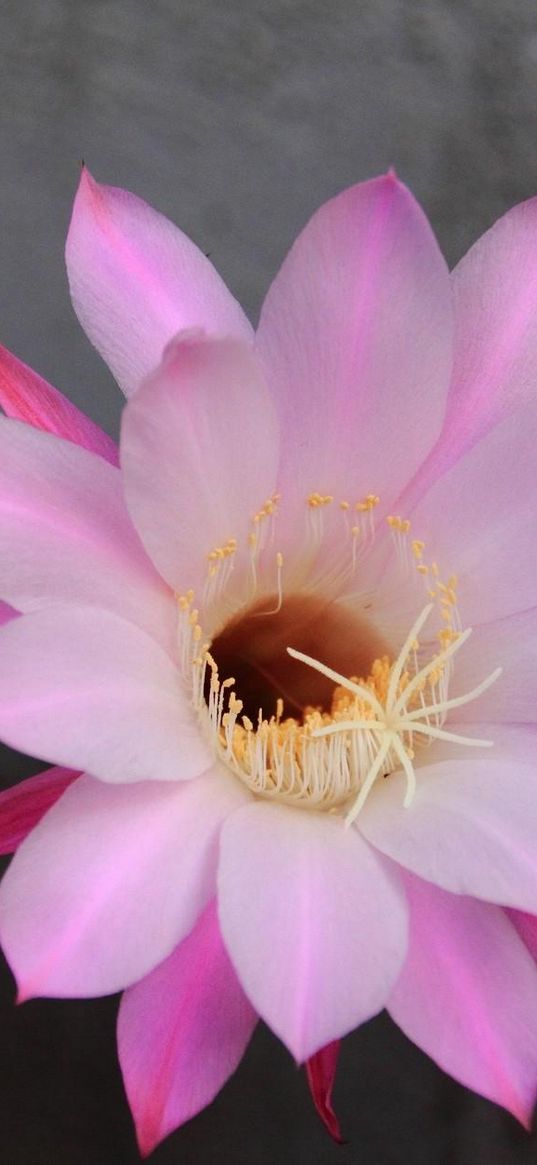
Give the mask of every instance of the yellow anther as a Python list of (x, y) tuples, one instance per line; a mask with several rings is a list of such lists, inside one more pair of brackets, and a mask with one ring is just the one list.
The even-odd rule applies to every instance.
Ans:
[(193, 630), (193, 637), (195, 642), (199, 642), (201, 638), (202, 634), (202, 627), (197, 623)]
[(341, 510), (348, 511), (350, 507), (350, 505), (348, 501), (341, 501), (339, 504)]
[(410, 529), (411, 525), (409, 518), (401, 521), (401, 529), (402, 533), (408, 533)]
[(412, 551), (414, 555), (417, 559), (421, 559), (425, 545), (425, 543), (421, 540), (416, 540), (416, 539), (411, 542)]
[(248, 732), (252, 732), (254, 728), (252, 721), (250, 720), (248, 716), (244, 715), (242, 718), (242, 722), (246, 731)]
[(281, 568), (283, 565), (283, 555), (281, 552), (277, 552), (276, 557), (277, 568)]
[(353, 537), (353, 538), (357, 538), (360, 534), (360, 530), (359, 526), (355, 525), (354, 524), (351, 528), (351, 533)]
[[(427, 575), (429, 571), (429, 567), (427, 565), (420, 563), (418, 563), (416, 568), (418, 572), (422, 574), (423, 575)], [(435, 594), (435, 592), (432, 593)]]

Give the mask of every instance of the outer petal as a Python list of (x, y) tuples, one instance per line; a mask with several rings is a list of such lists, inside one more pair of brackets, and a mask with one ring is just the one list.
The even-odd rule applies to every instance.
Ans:
[(377, 1013), (383, 1006), (404, 958), (406, 939), (406, 917), (403, 896), (391, 873), (353, 830), (346, 830), (342, 819), (259, 802), (232, 815), (222, 831), (219, 877), (219, 911), (223, 937), (243, 986), (257, 1011), (283, 1040), (297, 1060), (305, 1060), (328, 1043)]
[(256, 343), (281, 412), (283, 437), (281, 483), (282, 499), (298, 491), (303, 512), (306, 496), (313, 491), (353, 501), (372, 491), (390, 506), (436, 439), (441, 425), (451, 369), (451, 292), (447, 268), (421, 208), (393, 175), (352, 187), (323, 206), (313, 217), (292, 248), (264, 303)]
[(521, 937), (525, 945), (535, 961), (537, 961), (537, 916), (528, 914), (514, 910), (508, 910), (508, 914), (517, 931)]
[(19, 848), (0, 887), (0, 934), (3, 948), (17, 978), (21, 998), (35, 995), (74, 996), (99, 995), (114, 992), (138, 980), (169, 954), (189, 931), (214, 891), (218, 834), (222, 819), (246, 797), (241, 788), (219, 771), (185, 784), (142, 784), (125, 788), (115, 788), (85, 776), (76, 781)]
[(135, 196), (117, 188), (99, 185), (84, 168), (75, 201), (66, 250), (67, 269), (74, 308), (90, 339), (107, 362), (125, 393), (130, 394), (159, 362), (165, 345), (179, 329), (202, 326), (211, 332), (236, 335), (250, 341), (251, 328), (243, 313), (208, 260), (188, 238), (164, 217)]
[(176, 617), (174, 600), (147, 558), (125, 511), (119, 471), (106, 463), (100, 456), (17, 421), (0, 418), (0, 596), (21, 611), (61, 602), (86, 603), (111, 609), (152, 633), (167, 646), (171, 645)]
[(0, 648), (0, 737), (11, 746), (54, 763), (83, 768), (106, 781), (180, 780), (197, 776), (213, 762), (186, 699), (177, 671), (164, 651), (145, 634), (114, 615), (90, 608), (56, 607), (16, 619), (2, 629)]
[(17, 616), (18, 612), (12, 607), (5, 603), (0, 601), (0, 627), (9, 622)]
[(407, 879), (411, 907), (409, 953), (401, 975), (388, 1003), (388, 1010), (401, 1029), (445, 1070), (466, 1086), (509, 1109), (528, 1128), (537, 1094), (537, 967), (503, 911), (497, 907), (444, 892), (417, 879)]
[(273, 406), (251, 351), (236, 340), (209, 340), (198, 334), (180, 338), (168, 347), (161, 368), (137, 393), (124, 412), (121, 439), (121, 460), (125, 478), (126, 499), (133, 520), (151, 557), (171, 585), (183, 589), (207, 577), (207, 554), (233, 537), (245, 546), (253, 515), (274, 491), (278, 451), (278, 438)]
[(123, 995), (118, 1018), (118, 1046), (126, 1091), (135, 1121), (140, 1152), (144, 1156), (150, 1153), (164, 1137), (207, 1106), (239, 1064), (257, 1021), (257, 1016), (243, 992), (221, 939), (215, 905), (210, 904), (192, 931), (166, 960)]
[(118, 450), (111, 438), (63, 395), (29, 367), (0, 345), (0, 405), (8, 416), (25, 422), (41, 430), (55, 434), (99, 454), (106, 460), (117, 466), (118, 461)]
[(341, 1040), (336, 1040), (323, 1048), (309, 1058), (306, 1064), (307, 1079), (315, 1106), (320, 1117), (328, 1131), (336, 1143), (343, 1144), (343, 1140), (338, 1119), (332, 1104), (332, 1094), (341, 1045)]
[(57, 767), (53, 767), (0, 792), (0, 853), (5, 854), (13, 853), (46, 813), (80, 774), (74, 770)]
[[(411, 871), (447, 890), (537, 913), (537, 783), (537, 734), (521, 730), (513, 736), (512, 748), (490, 749), (485, 757), (446, 760), (417, 769), (417, 791), (409, 808), (403, 808), (405, 783), (399, 771), (376, 785), (356, 821), (360, 831), (373, 845)], [(476, 736), (491, 736), (491, 726), (476, 726)]]
[(452, 273), (456, 327), (454, 368), (445, 421), (440, 439), (418, 475), (415, 485), (420, 492), (509, 414), (534, 398), (537, 375), (537, 199), (533, 198), (513, 208), (476, 242)]

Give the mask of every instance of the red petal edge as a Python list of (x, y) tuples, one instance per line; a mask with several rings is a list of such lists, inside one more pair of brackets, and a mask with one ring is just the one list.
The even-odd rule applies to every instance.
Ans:
[(16, 785), (0, 792), (0, 855), (13, 853), (50, 808), (54, 805), (66, 789), (81, 773), (61, 767), (54, 767), (22, 781)]
[(345, 1143), (341, 1133), (339, 1122), (332, 1105), (332, 1093), (340, 1050), (341, 1040), (336, 1040), (321, 1049), (306, 1061), (306, 1071), (309, 1088), (317, 1111), (321, 1119), (333, 1140), (339, 1144)]
[(8, 417), (20, 420), (42, 430), (59, 436), (98, 454), (114, 465), (118, 464), (118, 448), (107, 434), (62, 394), (0, 344), (0, 405)]

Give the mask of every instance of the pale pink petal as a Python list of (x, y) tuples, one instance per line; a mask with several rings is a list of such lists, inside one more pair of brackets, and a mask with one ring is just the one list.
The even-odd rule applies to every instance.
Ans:
[(93, 343), (107, 362), (124, 391), (129, 395), (159, 362), (165, 345), (181, 328), (202, 327), (213, 333), (235, 335), (251, 341), (251, 328), (245, 316), (208, 259), (178, 228), (136, 196), (118, 188), (100, 185), (83, 169), (67, 240), (66, 261), (73, 304), (82, 325)]
[(178, 674), (166, 653), (150, 637), (113, 614), (95, 609), (58, 606), (13, 620), (0, 631), (0, 737), (10, 746), (50, 762), (86, 770), (106, 781), (115, 782), (149, 780), (178, 781), (197, 776), (211, 765), (211, 751), (205, 743)]
[(86, 776), (79, 777), (20, 846), (0, 887), (0, 937), (5, 954), (16, 976), (21, 999), (36, 995), (77, 996), (109, 994), (137, 981), (167, 956), (190, 929), (214, 892), (218, 837), (222, 819), (247, 797), (238, 784), (218, 770), (189, 783), (146, 783), (116, 788)]
[(126, 1092), (136, 1125), (138, 1143), (142, 1156), (148, 1155), (162, 1139), (209, 1104), (238, 1066), (258, 1019), (239, 983), (221, 939), (214, 902), (207, 908), (192, 931), (165, 961), (140, 982), (129, 988), (123, 996), (118, 1017), (118, 1047)]
[(121, 439), (121, 456), (127, 504), (147, 551), (170, 584), (182, 590), (207, 578), (208, 552), (234, 538), (247, 551), (247, 535), (252, 528), (252, 517), (274, 490), (278, 455), (278, 439), (273, 406), (250, 348), (234, 339), (211, 340), (198, 334), (178, 339), (168, 347), (161, 367), (142, 387), (124, 410)]
[(0, 792), (0, 854), (12, 854), (49, 809), (80, 774), (75, 770), (58, 767), (53, 767)]
[(11, 620), (16, 617), (18, 613), (14, 608), (10, 606), (6, 603), (0, 601), (0, 627)]
[[(370, 843), (411, 871), (444, 889), (537, 913), (537, 795), (537, 733), (521, 728), (508, 735), (506, 746), (484, 750), (472, 749), (475, 757), (452, 758), (416, 768), (417, 789), (409, 808), (402, 807), (406, 784), (400, 771), (377, 783), (357, 819), (357, 826)], [(500, 745), (505, 732), (503, 726), (479, 725), (471, 732), (480, 738), (496, 738)]]
[(413, 536), (425, 541), (427, 561), (436, 560), (444, 579), (454, 572), (458, 577), (458, 601), (465, 625), (501, 618), (537, 604), (537, 539), (535, 535), (535, 499), (537, 492), (537, 407), (534, 400), (507, 415), (435, 482), (410, 512)]
[(321, 207), (295, 242), (264, 303), (256, 343), (281, 414), (283, 441), (280, 485), (283, 503), (298, 489), (302, 521), (306, 496), (315, 491), (353, 502), (372, 491), (389, 507), (437, 438), (442, 421), (451, 368), (452, 309), (449, 273), (425, 216), (409, 192), (392, 174), (348, 189)]
[(461, 722), (475, 722), (477, 712), (480, 721), (495, 724), (503, 722), (536, 724), (537, 718), (537, 606), (528, 610), (491, 622), (476, 625), (469, 640), (458, 656), (449, 690), (449, 697), (455, 697), (473, 689), (496, 667), (502, 666), (502, 673), (495, 683), (475, 701), (457, 709), (457, 719)]
[(341, 1041), (337, 1040), (325, 1046), (307, 1060), (306, 1065), (307, 1079), (315, 1106), (320, 1117), (328, 1131), (336, 1143), (343, 1143), (339, 1122), (332, 1104), (332, 1094), (340, 1051)]
[(533, 198), (513, 208), (476, 242), (452, 273), (455, 315), (454, 367), (444, 426), (439, 441), (417, 476), (415, 487), (419, 493), (486, 434), (489, 430), (522, 405), (534, 399), (537, 374), (537, 199)]
[(529, 1128), (537, 1092), (537, 968), (504, 912), (496, 906), (447, 893), (409, 876), (410, 936), (408, 957), (387, 1006), (391, 1016), (407, 1035), (457, 1081), (510, 1110), (525, 1126)]
[(406, 917), (403, 893), (390, 871), (354, 831), (346, 828), (343, 819), (261, 802), (244, 808), (228, 819), (222, 832), (218, 888), (220, 922), (224, 940), (243, 986), (254, 1007), (300, 1062), (307, 1059), (322, 1047), (377, 1013), (384, 1005), (399, 970), (406, 950)]
[(37, 428), (57, 435), (99, 454), (114, 465), (118, 464), (118, 450), (111, 438), (62, 394), (29, 367), (20, 361), (0, 344), (0, 406), (9, 417), (21, 420)]
[(19, 610), (26, 611), (59, 602), (87, 603), (113, 610), (150, 632), (169, 648), (172, 644), (177, 619), (174, 599), (147, 558), (130, 521), (123, 501), (120, 472), (94, 453), (15, 420), (0, 418), (0, 596)]

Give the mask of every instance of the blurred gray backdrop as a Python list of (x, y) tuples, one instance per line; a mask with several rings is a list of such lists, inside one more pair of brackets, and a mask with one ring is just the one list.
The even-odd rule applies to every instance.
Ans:
[[(121, 395), (79, 329), (70, 307), (63, 265), (63, 245), (82, 158), (98, 179), (134, 190), (176, 221), (211, 258), (254, 319), (266, 288), (298, 229), (321, 202), (344, 186), (394, 166), (425, 206), (451, 263), (506, 207), (537, 192), (537, 9), (533, 0), (245, 0), (36, 0), (1, 0), (0, 19), (0, 340), (59, 387), (112, 433), (117, 431)], [(236, 1076), (211, 1109), (173, 1136), (153, 1155), (154, 1165), (195, 1163), (359, 1165), (509, 1165), (537, 1161), (537, 1143), (500, 1110), (451, 1083), (382, 1016), (345, 1042), (335, 1100), (349, 1144), (339, 1149), (328, 1140), (309, 1103), (304, 1080), (275, 1038), (261, 1031)], [(0, 1159), (8, 1165), (133, 1165), (138, 1159), (115, 1058), (114, 1031), (115, 1000), (82, 1003), (34, 1002), (14, 1010), (12, 980), (5, 969), (0, 1013)], [(3, 752), (1, 782), (7, 784), (40, 766)]]

